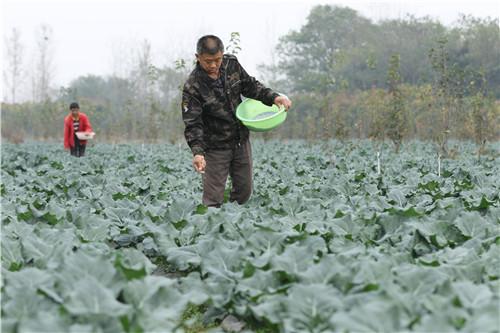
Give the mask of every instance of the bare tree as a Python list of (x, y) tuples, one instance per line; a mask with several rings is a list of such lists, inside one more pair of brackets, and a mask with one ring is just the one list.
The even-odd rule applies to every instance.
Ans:
[(5, 91), (4, 96), (10, 95), (10, 100), (12, 104), (16, 103), (18, 92), (23, 79), (22, 72), (22, 65), (24, 48), (20, 41), (20, 32), (17, 28), (13, 28), (10, 37), (5, 39), (6, 60), (7, 66), (3, 69), (4, 87)]
[(50, 98), (50, 86), (53, 74), (53, 66), (52, 59), (53, 55), (52, 44), (52, 28), (46, 24), (42, 24), (36, 32), (36, 40), (35, 69), (32, 81), (33, 87), (33, 97), (34, 101), (44, 101)]
[(135, 131), (139, 136), (143, 136), (149, 140), (155, 140), (157, 136), (158, 98), (157, 85), (159, 70), (153, 63), (152, 49), (150, 41), (145, 39), (136, 51), (135, 63), (131, 72), (130, 79), (133, 83), (135, 94), (135, 98), (134, 103), (135, 111), (132, 117), (136, 121)]
[(123, 79), (129, 76), (133, 66), (134, 61), (133, 57), (130, 52), (130, 51), (134, 46), (137, 42), (133, 40), (116, 40), (112, 42), (111, 48), (110, 65), (112, 69), (112, 76), (118, 77)]
[(143, 100), (150, 94), (153, 87), (156, 70), (155, 66), (153, 65), (152, 56), (151, 44), (149, 40), (146, 39), (141, 43), (140, 48), (137, 52), (137, 63), (135, 71), (136, 81), (137, 79), (139, 97)]

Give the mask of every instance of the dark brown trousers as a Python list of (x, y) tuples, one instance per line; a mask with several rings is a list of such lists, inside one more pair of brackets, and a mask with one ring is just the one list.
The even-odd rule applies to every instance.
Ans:
[(73, 156), (79, 157), (83, 157), (85, 155), (85, 151), (86, 145), (82, 144), (75, 134), (74, 139), (74, 144), (76, 144), (72, 147), (70, 147), (70, 154)]
[(211, 150), (205, 153), (206, 167), (203, 177), (203, 197), (202, 201), (204, 205), (220, 207), (224, 199), (224, 192), (228, 175), (232, 178), (232, 187), (229, 200), (238, 202), (239, 204), (243, 204), (249, 199), (252, 192), (253, 181), (252, 180), (252, 154), (250, 141), (248, 139), (246, 142), (236, 146), (232, 149), (224, 150)]

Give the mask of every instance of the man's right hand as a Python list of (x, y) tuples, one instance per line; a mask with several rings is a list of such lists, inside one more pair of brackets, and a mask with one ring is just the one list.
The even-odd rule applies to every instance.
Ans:
[(204, 156), (202, 155), (195, 155), (193, 159), (193, 165), (196, 171), (203, 174), (205, 171), (206, 166), (206, 162)]

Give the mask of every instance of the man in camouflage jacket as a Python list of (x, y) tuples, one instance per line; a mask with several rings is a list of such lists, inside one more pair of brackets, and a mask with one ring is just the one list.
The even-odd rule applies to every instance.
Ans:
[(193, 155), (193, 166), (197, 172), (203, 173), (203, 204), (218, 207), (222, 204), (227, 176), (231, 175), (232, 187), (229, 201), (237, 201), (240, 205), (249, 199), (252, 189), (252, 160), (248, 129), (236, 118), (236, 108), (241, 102), (241, 95), (258, 100), (269, 106), (275, 104), (284, 106), (288, 110), (292, 103), (285, 97), (264, 86), (254, 78), (248, 75), (235, 56), (223, 54), (224, 48), (222, 42), (218, 37), (211, 35), (201, 37), (197, 44), (197, 64), (184, 85), (182, 99), (182, 114), (185, 125), (185, 137)]

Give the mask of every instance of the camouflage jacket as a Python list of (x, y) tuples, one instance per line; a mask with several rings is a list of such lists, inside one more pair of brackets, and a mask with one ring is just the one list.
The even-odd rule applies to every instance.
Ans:
[(198, 154), (204, 155), (205, 151), (214, 150), (231, 149), (237, 144), (243, 142), (249, 138), (249, 131), (236, 117), (236, 108), (241, 102), (241, 95), (258, 100), (269, 106), (273, 104), (275, 97), (279, 95), (263, 85), (253, 77), (249, 76), (240, 64), (235, 56), (225, 54), (220, 69), (220, 78), (217, 80), (211, 79), (198, 63), (191, 73), (183, 87), (182, 100), (182, 115), (185, 126), (184, 134), (188, 144), (194, 156)]

